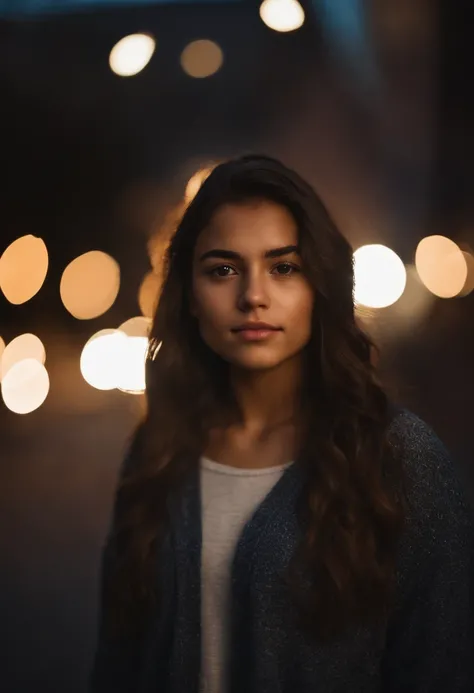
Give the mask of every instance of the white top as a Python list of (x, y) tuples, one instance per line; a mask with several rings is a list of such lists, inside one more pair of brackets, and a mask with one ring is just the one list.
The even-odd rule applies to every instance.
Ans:
[(242, 469), (221, 464), (203, 457), (200, 464), (202, 519), (201, 589), (201, 633), (202, 651), (201, 674), (201, 693), (226, 693), (225, 676), (227, 665), (228, 629), (230, 596), (229, 592), (231, 567), (236, 547), (244, 526), (291, 462), (275, 467), (259, 469)]

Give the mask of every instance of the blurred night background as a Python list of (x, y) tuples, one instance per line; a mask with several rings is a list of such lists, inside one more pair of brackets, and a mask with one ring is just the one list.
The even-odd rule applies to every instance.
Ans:
[[(85, 693), (96, 637), (99, 558), (110, 515), (113, 493), (124, 448), (145, 405), (139, 373), (148, 320), (140, 317), (119, 333), (113, 331), (129, 319), (150, 314), (159, 281), (159, 260), (173, 224), (200, 180), (200, 171), (228, 157), (252, 151), (274, 155), (296, 169), (316, 187), (354, 249), (380, 243), (396, 253), (406, 268), (406, 285), (401, 297), (382, 307), (376, 305), (385, 287), (371, 289), (376, 301), (360, 300), (359, 317), (381, 347), (380, 370), (398, 401), (428, 421), (449, 448), (470, 495), (474, 490), (474, 165), (474, 98), (472, 75), (474, 4), (420, 0), (305, 0), (303, 24), (289, 31), (271, 29), (271, 22), (302, 22), (301, 6), (294, 0), (267, 0), (266, 8), (251, 0), (179, 1), (133, 0), (0, 0), (0, 60), (4, 182), (1, 195), (0, 254), (0, 348), (4, 345), (0, 410), (1, 690), (6, 693)], [(110, 54), (118, 41), (135, 33), (148, 36), (117, 57)], [(105, 347), (84, 353), (89, 338), (106, 328)], [(117, 370), (127, 371), (129, 380), (117, 387)], [(387, 269), (375, 281), (389, 281)], [(31, 337), (7, 345), (27, 332)]]

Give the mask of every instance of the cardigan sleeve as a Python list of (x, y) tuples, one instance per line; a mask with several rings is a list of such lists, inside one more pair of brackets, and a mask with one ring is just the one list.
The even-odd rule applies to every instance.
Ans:
[(410, 526), (402, 560), (403, 599), (388, 629), (382, 667), (382, 693), (474, 693), (474, 538), (472, 509), (462, 491), (457, 474), (446, 450), (427, 425), (411, 414), (404, 420), (408, 430), (402, 433), (402, 450), (413, 485), (411, 500), (412, 510)]

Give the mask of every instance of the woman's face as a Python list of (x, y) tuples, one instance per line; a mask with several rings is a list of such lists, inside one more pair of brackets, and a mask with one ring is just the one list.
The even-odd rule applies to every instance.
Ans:
[(194, 251), (191, 308), (198, 321), (201, 336), (210, 348), (225, 360), (236, 367), (251, 370), (271, 369), (299, 354), (310, 340), (314, 294), (302, 271), (302, 265), (298, 250), (298, 231), (294, 218), (284, 206), (265, 200), (237, 204), (227, 204), (218, 209), (207, 228), (200, 234)]

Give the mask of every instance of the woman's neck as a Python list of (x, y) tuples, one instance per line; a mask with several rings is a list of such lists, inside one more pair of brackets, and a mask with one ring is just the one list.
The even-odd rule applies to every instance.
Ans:
[(231, 385), (241, 416), (239, 427), (255, 434), (261, 433), (263, 435), (283, 425), (287, 425), (292, 422), (296, 423), (301, 411), (301, 397), (302, 365), (300, 355), (281, 364), (276, 368), (264, 371), (247, 371), (231, 369)]
[(296, 358), (274, 369), (258, 372), (231, 370), (230, 383), (240, 415), (238, 419), (228, 425), (218, 426), (210, 430), (204, 453), (206, 457), (234, 467), (245, 468), (264, 468), (276, 466), (296, 459), (300, 451), (304, 427), (301, 403), (301, 394), (302, 370), (301, 365)]

